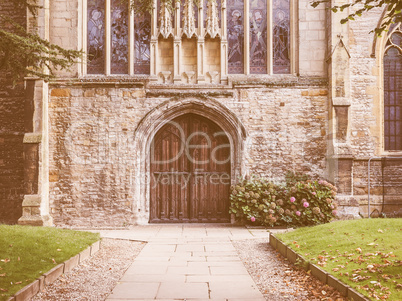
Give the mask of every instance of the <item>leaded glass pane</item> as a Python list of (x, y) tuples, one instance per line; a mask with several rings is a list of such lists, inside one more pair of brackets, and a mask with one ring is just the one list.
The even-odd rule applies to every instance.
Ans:
[(88, 0), (87, 4), (88, 6), (87, 21), (88, 19), (87, 28), (87, 52), (88, 54), (87, 71), (88, 74), (101, 74), (105, 73), (105, 49), (104, 45), (105, 35), (105, 0)]
[(250, 0), (250, 67), (250, 73), (257, 74), (263, 74), (267, 73), (267, 8), (267, 4), (266, 0)]
[(128, 74), (128, 6), (127, 2), (120, 0), (111, 0), (111, 74)]
[(150, 48), (151, 26), (151, 15), (148, 13), (142, 13), (140, 14), (136, 14), (134, 18), (134, 23), (135, 45), (135, 61), (134, 70), (135, 74), (150, 74)]
[(273, 3), (273, 74), (286, 74), (290, 73), (290, 0), (274, 0)]
[[(384, 61), (384, 134), (385, 150), (402, 150), (402, 75), (402, 54), (396, 47), (392, 47), (385, 52)], [(397, 35), (400, 33), (393, 33)]]
[(396, 45), (396, 46), (400, 46), (401, 48), (402, 44), (402, 33), (396, 32), (391, 36), (391, 39), (392, 43)]
[(243, 0), (228, 0), (227, 6), (228, 8), (227, 28), (228, 44), (228, 70), (229, 74), (239, 74), (244, 73), (244, 4)]

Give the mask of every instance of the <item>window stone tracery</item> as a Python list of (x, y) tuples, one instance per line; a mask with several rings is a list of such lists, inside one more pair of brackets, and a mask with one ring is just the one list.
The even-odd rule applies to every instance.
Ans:
[(402, 24), (398, 24), (391, 27), (388, 34), (383, 61), (384, 67), (384, 149), (387, 151), (402, 151)]
[(173, 10), (164, 0), (154, 0), (153, 10), (151, 14), (133, 12), (119, 0), (84, 0), (87, 4), (86, 45), (89, 59), (86, 65), (86, 74), (149, 74), (151, 80), (162, 79), (164, 83), (168, 72), (170, 82), (190, 83), (188, 74), (191, 74), (191, 82), (200, 83), (204, 82), (227, 83), (228, 74), (292, 74), (292, 66), (291, 50), (292, 46), (291, 19), (291, 3), (295, 0), (202, 0), (195, 4), (194, 0), (175, 1)]

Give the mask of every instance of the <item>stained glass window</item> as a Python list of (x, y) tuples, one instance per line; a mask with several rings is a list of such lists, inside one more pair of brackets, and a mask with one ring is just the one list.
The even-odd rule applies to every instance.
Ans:
[(134, 18), (135, 50), (135, 61), (134, 70), (135, 74), (150, 74), (150, 48), (151, 26), (151, 15), (148, 13), (143, 13), (141, 14), (136, 14)]
[(244, 0), (228, 0), (227, 7), (228, 7), (227, 14), (227, 24), (228, 50), (228, 70), (229, 74), (237, 74), (244, 73)]
[(128, 6), (126, 2), (119, 0), (112, 0), (111, 3), (111, 74), (128, 74)]
[(290, 73), (290, 4), (289, 0), (273, 0), (273, 74), (286, 74)]
[(397, 47), (391, 47), (386, 52), (384, 58), (384, 134), (385, 150), (402, 150), (402, 53)]
[(105, 0), (88, 0), (87, 29), (87, 51), (88, 55), (87, 72), (89, 74), (101, 74), (105, 72), (105, 49), (104, 45), (105, 35)]
[(267, 4), (266, 0), (250, 0), (250, 65), (250, 73), (257, 74), (267, 74), (267, 17)]

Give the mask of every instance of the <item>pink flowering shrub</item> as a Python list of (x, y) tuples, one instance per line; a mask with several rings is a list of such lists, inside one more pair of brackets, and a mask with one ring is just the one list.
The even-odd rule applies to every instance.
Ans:
[(230, 213), (234, 214), (238, 220), (269, 226), (290, 226), (294, 227), (320, 224), (328, 222), (335, 217), (337, 213), (334, 198), (336, 194), (336, 188), (331, 184), (323, 180), (318, 181), (309, 179), (305, 177), (294, 176), (289, 180), (287, 176), (286, 184), (278, 185), (265, 180), (256, 178), (250, 179), (243, 179), (236, 185), (231, 187), (231, 199)]

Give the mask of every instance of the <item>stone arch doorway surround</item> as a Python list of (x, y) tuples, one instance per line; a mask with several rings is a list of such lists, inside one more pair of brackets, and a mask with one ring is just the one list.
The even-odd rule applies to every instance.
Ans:
[(224, 105), (217, 101), (211, 98), (203, 97), (195, 98), (191, 97), (182, 99), (176, 98), (171, 99), (162, 103), (153, 109), (141, 120), (134, 133), (134, 141), (133, 156), (135, 157), (132, 175), (133, 194), (133, 210), (137, 224), (145, 224), (149, 222), (151, 193), (150, 156), (151, 144), (157, 132), (170, 121), (182, 115), (189, 114), (193, 114), (198, 115), (211, 121), (220, 127), (225, 133), (229, 141), (230, 147), (230, 165), (231, 183), (235, 182), (237, 177), (243, 175), (243, 169), (242, 162), (244, 145), (247, 135), (246, 129), (236, 115)]

